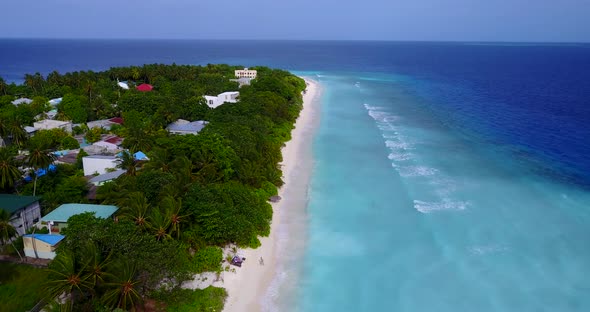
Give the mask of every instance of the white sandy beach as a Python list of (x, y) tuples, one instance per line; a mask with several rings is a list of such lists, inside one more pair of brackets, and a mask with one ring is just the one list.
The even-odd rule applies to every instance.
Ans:
[[(283, 200), (273, 204), (273, 216), (270, 236), (261, 238), (261, 248), (240, 250), (239, 254), (247, 259), (241, 268), (236, 268), (236, 273), (226, 272), (223, 277), (223, 287), (228, 291), (228, 297), (223, 311), (228, 312), (262, 311), (261, 303), (277, 271), (280, 248), (278, 248), (281, 221), (286, 215), (286, 210), (297, 210), (301, 212), (305, 210), (307, 203), (307, 191), (312, 167), (302, 169), (300, 165), (301, 161), (300, 156), (305, 152), (311, 157), (310, 152), (314, 125), (317, 118), (319, 89), (317, 82), (307, 79), (307, 90), (303, 97), (304, 103), (303, 108), (292, 132), (292, 138), (282, 150), (283, 157), (282, 168), (285, 185), (278, 191)], [(264, 261), (264, 266), (259, 263), (261, 256)]]

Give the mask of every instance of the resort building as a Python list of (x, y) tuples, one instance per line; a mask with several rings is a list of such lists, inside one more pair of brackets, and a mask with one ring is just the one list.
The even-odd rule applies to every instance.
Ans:
[(21, 104), (30, 104), (34, 101), (28, 98), (20, 98), (11, 102), (12, 104), (17, 106)]
[(191, 122), (183, 119), (178, 119), (178, 120), (168, 125), (166, 129), (173, 134), (178, 134), (182, 135), (189, 134), (198, 134), (209, 122), (201, 120)]
[(8, 194), (0, 194), (0, 209), (5, 210), (10, 216), (10, 222), (19, 235), (23, 235), (30, 228), (41, 218), (41, 211), (39, 203), (40, 197), (32, 196), (23, 196)]
[(63, 228), (67, 227), (67, 222), (70, 217), (80, 214), (89, 212), (94, 213), (96, 217), (105, 219), (113, 216), (118, 209), (118, 206), (106, 205), (84, 204), (63, 204), (42, 218), (38, 227), (47, 226), (50, 230), (51, 233), (60, 233)]
[(247, 68), (242, 69), (244, 70), (235, 70), (235, 76), (238, 78), (246, 78), (255, 79), (257, 75), (257, 71), (255, 70), (250, 70)]
[(107, 173), (107, 169), (116, 169), (117, 165), (118, 165), (120, 160), (116, 156), (96, 155), (91, 156), (82, 157), (84, 175), (87, 176), (97, 174), (101, 175)]
[(50, 234), (28, 234), (23, 236), (24, 250), (25, 256), (33, 258), (48, 259), (54, 259), (56, 255), (55, 251), (60, 242), (66, 237), (62, 235)]
[(215, 108), (225, 103), (236, 103), (238, 102), (239, 92), (237, 91), (231, 91), (229, 92), (225, 92), (220, 94), (216, 96), (209, 96), (207, 95), (203, 96), (205, 99), (208, 106), (212, 108)]
[(72, 122), (70, 121), (65, 121), (53, 120), (45, 119), (47, 120), (43, 120), (36, 122), (34, 122), (33, 127), (38, 130), (43, 130), (58, 129), (58, 128), (62, 129), (68, 133), (72, 133)]

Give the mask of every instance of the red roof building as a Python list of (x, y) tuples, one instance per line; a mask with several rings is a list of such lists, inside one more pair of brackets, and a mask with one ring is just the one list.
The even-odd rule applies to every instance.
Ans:
[(144, 92), (147, 92), (152, 91), (153, 87), (152, 85), (143, 83), (145, 84), (138, 85), (136, 88), (138, 91)]
[(113, 144), (117, 146), (120, 146), (123, 140), (123, 139), (117, 136), (113, 136), (113, 137), (108, 138), (102, 141), (104, 141)]
[(116, 117), (109, 119), (109, 121), (115, 123), (119, 124), (123, 124), (123, 119), (120, 117)]

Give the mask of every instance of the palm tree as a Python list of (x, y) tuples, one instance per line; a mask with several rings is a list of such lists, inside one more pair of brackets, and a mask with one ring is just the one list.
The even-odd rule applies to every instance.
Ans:
[(109, 271), (115, 274), (108, 274), (108, 280), (105, 285), (108, 289), (103, 296), (103, 302), (108, 306), (112, 308), (117, 308), (134, 311), (136, 306), (141, 300), (141, 298), (138, 290), (140, 282), (137, 279), (136, 269), (127, 262), (120, 262), (118, 263), (114, 263), (109, 267)]
[[(174, 197), (175, 198), (180, 197), (187, 191), (191, 184), (196, 178), (192, 171), (193, 169), (193, 165), (191, 161), (188, 157), (184, 156), (177, 156), (169, 165), (169, 171), (173, 174), (175, 178), (174, 183), (165, 186), (163, 190), (163, 194)], [(151, 158), (150, 161), (145, 165), (153, 163)]]
[(5, 131), (7, 133), (11, 140), (11, 142), (19, 146), (23, 145), (27, 138), (27, 134), (23, 128), (22, 128), (20, 123), (15, 119), (7, 121), (4, 132)]
[(34, 76), (29, 74), (25, 74), (24, 79), (24, 84), (29, 87), (36, 93), (36, 87), (35, 89), (36, 83), (35, 78)]
[(86, 264), (80, 263), (70, 251), (65, 250), (57, 254), (56, 258), (50, 264), (48, 280), (46, 284), (46, 292), (49, 299), (58, 298), (63, 295), (67, 295), (71, 310), (77, 298), (77, 295), (82, 294), (87, 291), (91, 291), (94, 285), (92, 283), (89, 275), (86, 270)]
[(16, 159), (9, 149), (5, 148), (0, 148), (0, 189), (3, 189), (7, 187), (11, 187), (15, 186), (16, 182), (22, 175), (18, 167), (19, 167)]
[(132, 221), (141, 228), (145, 228), (148, 227), (148, 218), (147, 218), (150, 208), (148, 201), (144, 194), (140, 192), (133, 192), (129, 194), (128, 198), (123, 201), (123, 207), (121, 217)]
[(105, 279), (108, 274), (106, 268), (111, 263), (110, 260), (112, 254), (110, 252), (105, 258), (103, 255), (94, 243), (89, 243), (84, 251), (84, 255), (89, 258), (87, 264), (86, 269), (89, 277), (89, 281), (95, 286), (102, 285), (105, 281)]
[(145, 164), (145, 169), (149, 169), (158, 170), (164, 172), (170, 172), (171, 168), (171, 163), (170, 161), (171, 155), (168, 149), (162, 148), (155, 148), (150, 154), (150, 161)]
[(136, 176), (138, 167), (142, 166), (144, 162), (136, 159), (135, 158), (130, 152), (126, 151), (124, 152), (123, 152), (121, 156), (120, 163), (118, 164), (118, 168), (126, 170), (126, 174), (132, 176)]
[(180, 237), (180, 225), (183, 220), (189, 215), (181, 215), (182, 202), (180, 198), (177, 200), (170, 196), (165, 196), (162, 200), (160, 206), (162, 208), (167, 212), (168, 217), (170, 221), (170, 234), (172, 235), (176, 234), (176, 238), (179, 239)]
[(8, 86), (5, 80), (1, 77), (0, 78), (0, 92), (4, 95), (6, 95), (7, 86)]
[(6, 210), (0, 209), (0, 242), (3, 245), (10, 241), (12, 246), (17, 253), (20, 259), (23, 260), (23, 258), (19, 251), (14, 244), (13, 237), (16, 236), (17, 232), (13, 225), (10, 222), (10, 214)]
[(45, 169), (49, 167), (55, 161), (56, 157), (46, 149), (41, 146), (33, 146), (30, 150), (26, 162), (29, 166), (33, 168), (35, 172), (34, 188), (33, 195), (34, 197), (36, 194), (36, 188), (38, 175), (37, 174), (38, 169)]
[(137, 80), (141, 77), (141, 73), (139, 68), (135, 66), (133, 66), (131, 70), (132, 78), (135, 80)]
[(151, 212), (149, 218), (149, 223), (148, 225), (150, 230), (153, 231), (155, 236), (158, 241), (172, 238), (168, 232), (171, 225), (171, 216), (170, 211), (161, 207), (155, 207)]
[(61, 84), (62, 77), (61, 76), (58, 71), (55, 71), (55, 70), (48, 74), (47, 78), (47, 82), (48, 84), (56, 86)]

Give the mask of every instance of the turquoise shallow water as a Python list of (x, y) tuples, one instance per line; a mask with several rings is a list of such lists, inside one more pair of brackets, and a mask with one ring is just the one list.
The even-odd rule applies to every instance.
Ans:
[(303, 269), (296, 288), (297, 302), (290, 301), (290, 311), (590, 311), (590, 251), (587, 240), (590, 236), (589, 193), (581, 186), (563, 182), (540, 170), (537, 162), (510, 145), (504, 145), (451, 123), (429, 107), (433, 104), (415, 92), (411, 79), (401, 76), (325, 73), (317, 77), (324, 87), (319, 128), (314, 143), (315, 168), (310, 191), (308, 241), (303, 257)]

